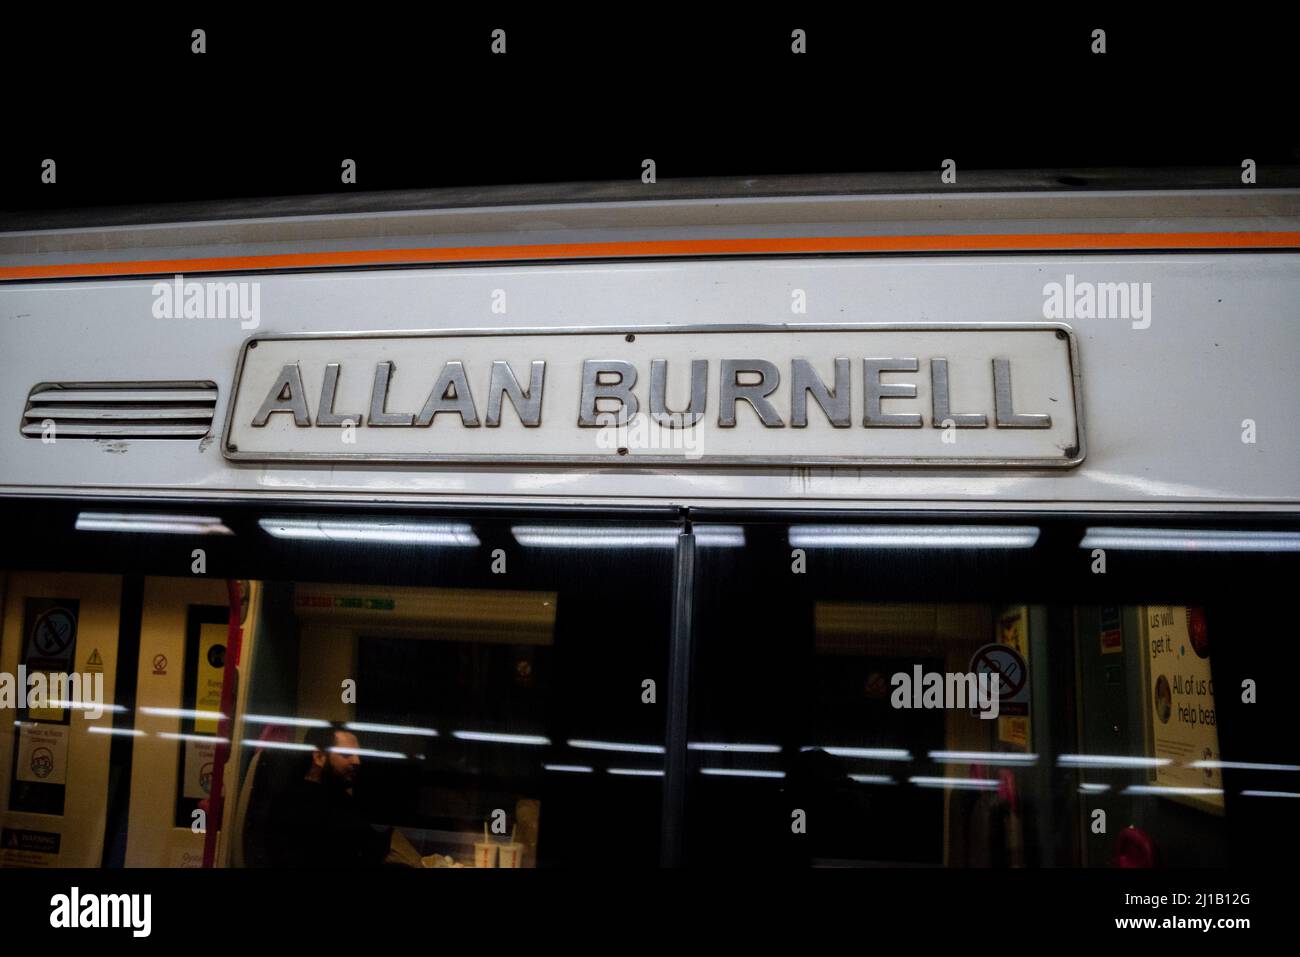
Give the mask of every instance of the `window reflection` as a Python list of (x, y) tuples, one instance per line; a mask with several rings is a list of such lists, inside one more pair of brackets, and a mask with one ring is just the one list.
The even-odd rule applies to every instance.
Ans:
[[(852, 582), (819, 593), (816, 583), (795, 592), (791, 608), (765, 621), (772, 606), (746, 603), (716, 589), (699, 607), (697, 660), (688, 803), (688, 858), (697, 864), (763, 857), (804, 865), (1058, 866), (1203, 866), (1229, 863), (1223, 769), (1280, 771), (1294, 764), (1223, 761), (1218, 737), (1211, 620), (1204, 609), (1185, 606), (1050, 606), (1026, 604), (888, 603), (851, 600)], [(976, 693), (981, 674), (998, 676), (999, 697), (992, 703)], [(860, 529), (828, 537), (826, 547), (861, 544)], [(1239, 797), (1263, 795), (1260, 789), (1239, 788)]]
[[(1039, 516), (1026, 520), (696, 524), (687, 733), (667, 735), (668, 661), (683, 526), (677, 523), (551, 522), (541, 515), (500, 521), (334, 515), (218, 516), (80, 513), (76, 528), (98, 543), (196, 533), (277, 573), (310, 581), (253, 580), (232, 725), (222, 712), (230, 595), (223, 577), (6, 572), (0, 674), (57, 670), (64, 657), (88, 674), (103, 674), (108, 697), (98, 718), (62, 695), (0, 723), (2, 866), (200, 866), (207, 838), (190, 827), (220, 779), (227, 796), (217, 866), (608, 866), (650, 866), (676, 858), (674, 820), (682, 812), (686, 863), (728, 866), (1207, 866), (1292, 859), (1300, 772), (1283, 682), (1289, 657), (1274, 641), (1290, 612), (1211, 588), (1206, 607), (1144, 601), (1195, 596), (1220, 572), (1292, 567), (1297, 531), (1064, 526)], [(1045, 556), (1065, 552), (1081, 577), (1029, 574)], [(1079, 551), (1114, 549), (1109, 577), (1092, 576)], [(510, 575), (497, 574), (497, 549), (509, 552)], [(1200, 576), (1194, 588), (1177, 584), (1187, 569)], [(213, 766), (229, 744), (230, 773)]]
[[(667, 648), (662, 618), (649, 614), (612, 644), (594, 624), (606, 607), (576, 591), (518, 588), (432, 588), (284, 583), (266, 585), (243, 737), (245, 789), (238, 862), (250, 866), (530, 867), (588, 859), (602, 853), (602, 811), (622, 817), (639, 855), (655, 854), (663, 771), (662, 725), (656, 709), (625, 709), (614, 722), (588, 688), (621, 684), (628, 704), (637, 704), (641, 677), (660, 674), (654, 652)], [(539, 544), (561, 548), (610, 539), (597, 529), (569, 529), (565, 536), (540, 526), (526, 531)], [(657, 545), (656, 530), (613, 530), (620, 547)]]

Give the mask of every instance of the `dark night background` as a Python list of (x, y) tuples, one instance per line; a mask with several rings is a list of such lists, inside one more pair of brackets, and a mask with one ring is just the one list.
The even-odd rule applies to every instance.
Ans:
[[(1183, 16), (1146, 20), (1103, 10), (1070, 16), (950, 15), (928, 8), (900, 21), (857, 15), (811, 19), (803, 11), (698, 15), (631, 6), (588, 16), (370, 17), (347, 12), (295, 22), (168, 13), (140, 24), (82, 18), (13, 23), (0, 38), (8, 95), (0, 163), (0, 225), (7, 214), (107, 205), (523, 183), (639, 179), (642, 159), (656, 159), (660, 184), (684, 177), (937, 170), (944, 157), (956, 158), (959, 173), (980, 170), (1200, 168), (1195, 185), (1239, 185), (1239, 162), (1249, 156), (1260, 164), (1259, 186), (1300, 184), (1293, 36), (1265, 17), (1244, 14), (1240, 22)], [(56, 186), (40, 184), (40, 161), (50, 155), (59, 162)], [(358, 161), (358, 185), (340, 184), (342, 158)], [(491, 29), (507, 29), (507, 55), (489, 53)], [(790, 54), (790, 30), (808, 31), (808, 54)], [(190, 30), (207, 29), (207, 54), (191, 54)], [(1090, 53), (1092, 28), (1107, 29), (1107, 54)]]

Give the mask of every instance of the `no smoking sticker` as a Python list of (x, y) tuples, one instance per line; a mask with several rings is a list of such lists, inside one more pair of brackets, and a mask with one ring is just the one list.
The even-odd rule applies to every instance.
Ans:
[(1013, 648), (1007, 645), (994, 643), (983, 646), (971, 657), (970, 671), (976, 674), (997, 674), (999, 682), (999, 710), (1002, 715), (1013, 716), (1026, 716), (1029, 712), (1028, 671), (1024, 658)]
[(40, 655), (53, 658), (65, 655), (75, 635), (76, 625), (75, 615), (69, 610), (64, 608), (54, 608), (42, 613), (36, 621), (32, 634), (32, 643), (35, 649)]

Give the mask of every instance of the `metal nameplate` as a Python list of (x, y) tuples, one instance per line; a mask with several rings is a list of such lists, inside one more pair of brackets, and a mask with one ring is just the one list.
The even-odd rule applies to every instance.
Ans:
[(961, 466), (1066, 468), (1083, 461), (1085, 450), (1077, 343), (1065, 324), (722, 326), (261, 335), (244, 342), (226, 422), (222, 451), (232, 461), (271, 463), (655, 465), (770, 466)]

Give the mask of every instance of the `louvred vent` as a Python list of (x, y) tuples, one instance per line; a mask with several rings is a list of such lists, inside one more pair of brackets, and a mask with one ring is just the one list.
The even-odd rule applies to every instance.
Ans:
[(218, 389), (213, 382), (134, 382), (130, 383), (42, 383), (31, 389), (23, 417), (22, 432), (25, 436), (39, 438), (49, 432), (52, 422), (54, 438), (127, 439), (198, 439), (210, 433)]

